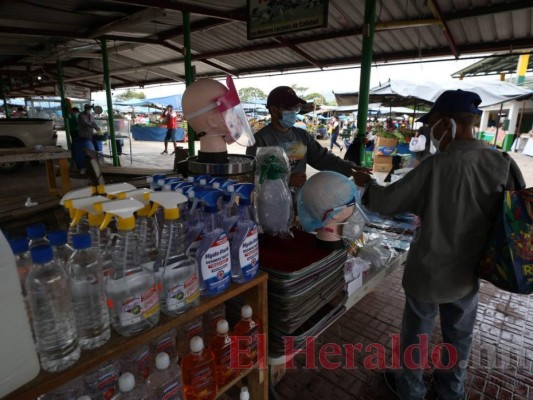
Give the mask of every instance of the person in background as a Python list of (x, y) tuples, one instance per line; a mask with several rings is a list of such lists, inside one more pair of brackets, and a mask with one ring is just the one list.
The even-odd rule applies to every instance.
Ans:
[(330, 151), (332, 151), (334, 145), (338, 147), (342, 153), (343, 147), (337, 143), (337, 139), (339, 135), (339, 132), (340, 128), (338, 119), (336, 116), (332, 116), (331, 120), (331, 124), (332, 130), (330, 141)]
[(87, 156), (84, 149), (95, 151), (95, 149), (92, 138), (92, 130), (84, 129), (80, 133), (79, 124), (79, 119), (80, 111), (78, 107), (72, 107), (69, 118), (68, 117), (69, 130), (72, 141), (72, 157), (76, 167), (80, 173), (85, 173), (85, 161)]
[(285, 86), (278, 86), (270, 92), (267, 99), (267, 107), (271, 116), (271, 122), (255, 133), (255, 145), (247, 148), (246, 154), (255, 156), (258, 147), (271, 146), (278, 146), (283, 148), (288, 156), (291, 168), (289, 183), (290, 188), (299, 189), (306, 181), (306, 164), (318, 170), (331, 170), (348, 177), (353, 175), (356, 171), (356, 166), (353, 162), (343, 160), (331, 153), (317, 142), (306, 130), (294, 127), (298, 113), (306, 101), (298, 97), (292, 88)]
[(174, 149), (171, 154), (175, 153), (177, 145), (176, 143), (177, 121), (177, 113), (173, 109), (172, 105), (168, 105), (162, 114), (161, 119), (165, 120), (167, 128), (167, 132), (164, 141), (164, 151), (160, 154), (168, 154), (168, 144), (169, 140), (172, 140)]
[[(459, 90), (449, 90), (440, 95), (429, 112), (418, 120), (430, 126), (430, 139), (438, 152), (424, 160), (403, 178), (387, 187), (379, 187), (366, 175), (366, 189), (361, 201), (369, 210), (389, 215), (405, 212), (416, 214), (420, 219), (420, 226), (412, 241), (406, 262), (402, 282), (405, 293), (405, 305), (400, 340), (400, 352), (401, 370), (385, 372), (385, 382), (399, 399), (423, 400), (426, 392), (423, 377), (423, 360), (418, 349), (411, 353), (411, 367), (407, 366), (407, 350), (424, 344), (432, 334), (435, 318), (439, 313), (443, 342), (453, 346), (452, 356), (445, 350), (440, 353), (440, 363), (449, 369), (440, 369), (434, 364), (433, 376), (435, 388), (440, 399), (465, 399), (464, 385), (477, 311), (479, 285), (478, 266), (502, 203), (504, 189), (518, 189), (510, 172), (512, 159), (475, 139), (473, 129), (481, 113), (478, 107), (482, 100), (476, 93)], [(525, 186), (521, 176), (516, 178), (520, 185)], [(359, 181), (365, 180), (361, 175)]]
[(78, 124), (79, 134), (80, 138), (86, 138), (90, 137), (92, 141), (94, 150), (100, 153), (103, 151), (102, 141), (98, 140), (96, 136), (101, 136), (101, 131), (100, 127), (96, 123), (94, 117), (91, 112), (92, 106), (89, 104), (84, 104), (84, 111), (79, 114), (78, 119)]

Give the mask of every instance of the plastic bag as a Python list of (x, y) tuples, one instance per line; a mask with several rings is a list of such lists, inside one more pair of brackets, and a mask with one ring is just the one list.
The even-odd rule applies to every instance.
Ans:
[(290, 172), (290, 166), (288, 158), (283, 148), (275, 146), (259, 147), (256, 154), (255, 197), (255, 208), (260, 232), (283, 237), (293, 237), (290, 229), (293, 219), (293, 205), (291, 193), (289, 189), (288, 183)]
[(409, 143), (409, 150), (412, 152), (420, 152), (425, 150), (426, 144), (426, 137), (423, 135), (421, 135), (417, 137), (413, 137)]

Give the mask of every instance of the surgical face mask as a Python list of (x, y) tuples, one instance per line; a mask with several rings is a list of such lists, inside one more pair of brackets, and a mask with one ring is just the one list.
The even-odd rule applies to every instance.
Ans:
[[(441, 119), (440, 119), (431, 127), (430, 132), (430, 138), (431, 142), (436, 149), (436, 153), (440, 151), (440, 145), (444, 138), (448, 132), (448, 130), (445, 131), (442, 135), (440, 139), (436, 139), (434, 135), (434, 128), (443, 120)], [(453, 118), (451, 120), (450, 118), (452, 142), (455, 138), (457, 128), (456, 124)]]
[(363, 233), (364, 226), (368, 221), (368, 219), (357, 203), (352, 214), (344, 223), (342, 230), (342, 237), (350, 242), (353, 242), (360, 238)]
[(282, 126), (286, 128), (291, 128), (296, 122), (297, 116), (297, 112), (293, 111), (283, 111), (282, 113), (282, 117), (279, 121)]

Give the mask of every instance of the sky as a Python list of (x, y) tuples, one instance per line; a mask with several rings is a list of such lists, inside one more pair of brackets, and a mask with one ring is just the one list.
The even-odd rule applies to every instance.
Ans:
[[(360, 67), (351, 67), (350, 68), (313, 72), (274, 74), (258, 77), (233, 78), (237, 90), (247, 87), (252, 87), (260, 89), (267, 95), (273, 88), (283, 85), (290, 86), (294, 84), (308, 88), (302, 95), (314, 93), (319, 93), (329, 100), (334, 100), (334, 93), (359, 92)], [(396, 65), (383, 65), (372, 67), (370, 88), (385, 83), (390, 79), (415, 79), (420, 82), (430, 80), (435, 81), (451, 79), (452, 74), (480, 60), (478, 59), (469, 59), (467, 60), (458, 60), (427, 62), (415, 64), (396, 63)], [(160, 97), (183, 93), (185, 89), (185, 84), (170, 84), (143, 88), (138, 90), (144, 92), (147, 98)], [(98, 104), (105, 105), (105, 92), (93, 93), (93, 101)], [(490, 76), (483, 79), (499, 80), (499, 76)], [(114, 90), (113, 95), (119, 94), (122, 90)], [(478, 78), (465, 78), (469, 79), (480, 79)]]

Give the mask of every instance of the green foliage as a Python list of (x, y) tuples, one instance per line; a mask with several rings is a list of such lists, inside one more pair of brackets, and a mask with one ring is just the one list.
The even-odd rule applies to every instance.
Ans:
[(308, 87), (298, 86), (298, 84), (294, 84), (290, 86), (296, 93), (299, 97), (302, 97), (305, 92), (309, 89)]
[(144, 93), (145, 92), (138, 92), (134, 90), (130, 89), (127, 89), (126, 91), (116, 96), (116, 100), (120, 100), (125, 101), (123, 100), (141, 99), (145, 99), (146, 97)]
[(260, 89), (252, 87), (247, 87), (239, 90), (238, 92), (241, 102), (249, 102), (250, 100), (259, 99), (266, 99), (267, 95)]

